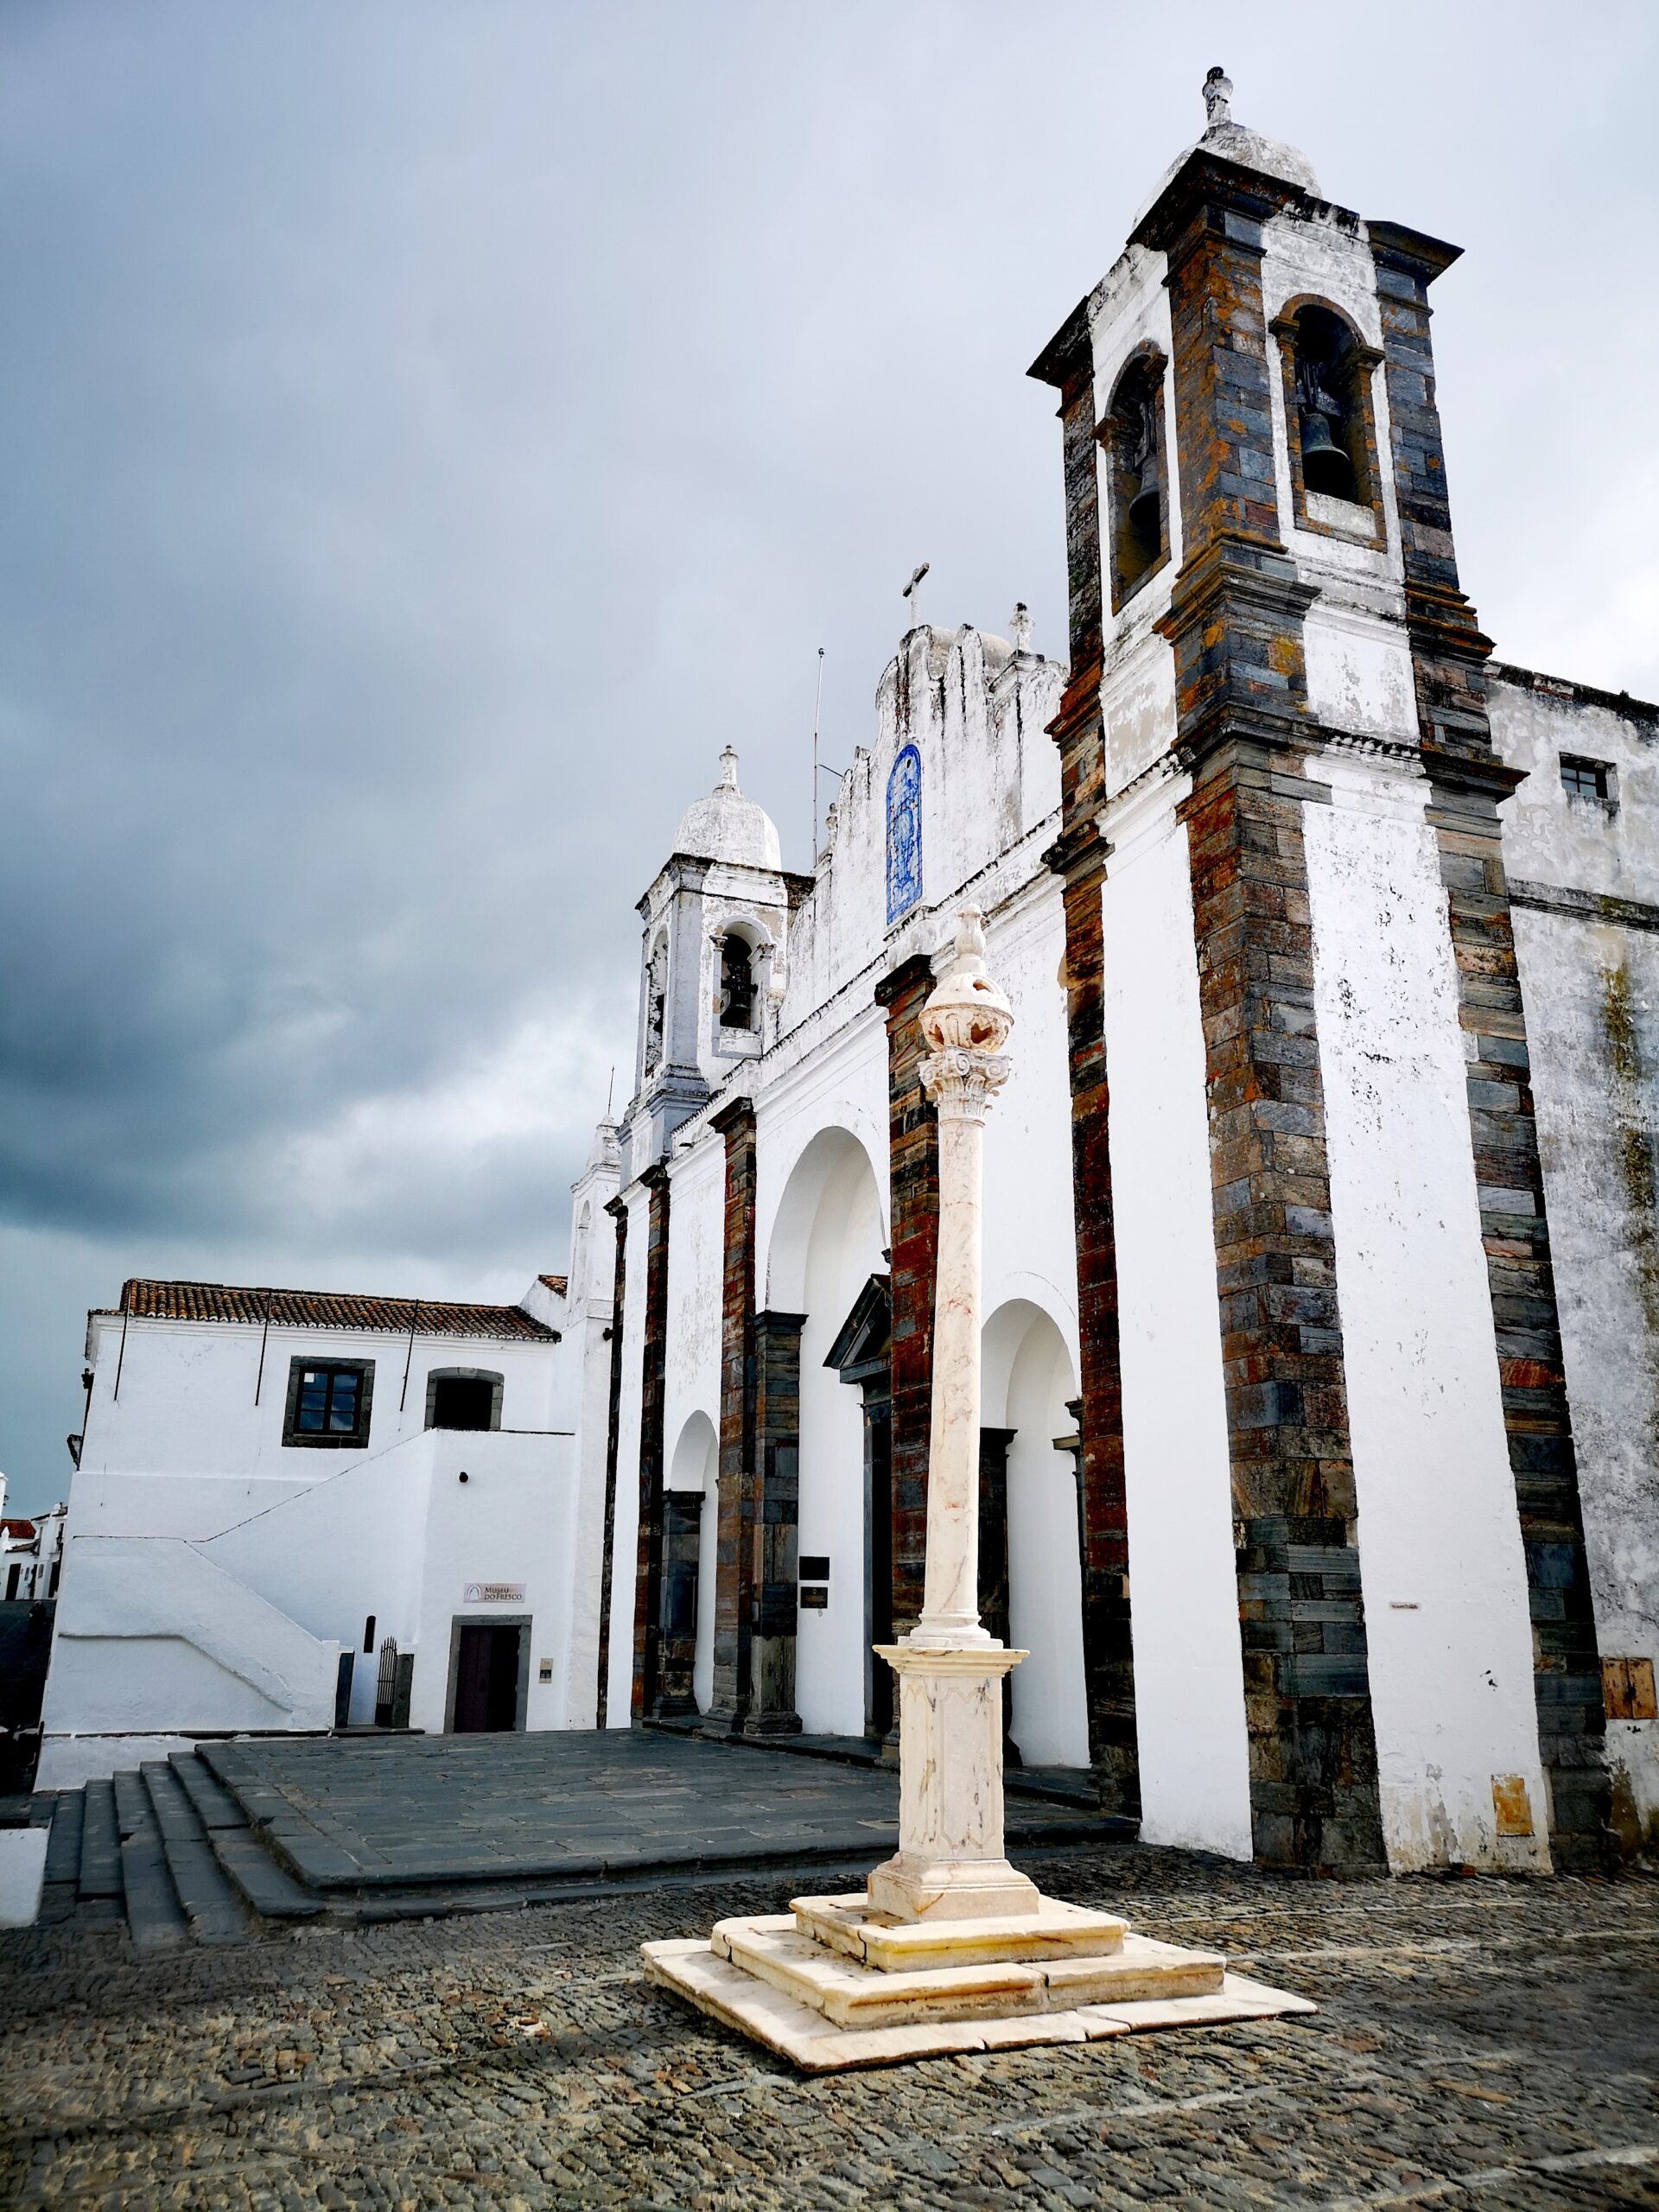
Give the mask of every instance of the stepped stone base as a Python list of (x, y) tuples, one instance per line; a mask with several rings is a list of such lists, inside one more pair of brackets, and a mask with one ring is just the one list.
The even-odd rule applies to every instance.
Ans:
[(925, 1924), (897, 1923), (858, 1895), (795, 1900), (789, 1914), (721, 1921), (708, 1941), (653, 1942), (641, 1947), (646, 1977), (811, 2073), (885, 2064), (922, 2056), (1059, 2042), (1080, 2042), (1151, 2029), (1314, 2012), (1312, 2002), (1227, 1973), (1224, 1959), (1134, 1936), (1121, 1919), (1039, 1897), (1038, 1911), (1015, 1917)]
[(866, 1891), (851, 1895), (792, 1899), (790, 1914), (802, 1935), (885, 1972), (969, 1965), (991, 1959), (1007, 1961), (1101, 1955), (1120, 1950), (1129, 1927), (1123, 1919), (1039, 1896), (1034, 1913), (990, 1919), (912, 1922), (872, 1909)]

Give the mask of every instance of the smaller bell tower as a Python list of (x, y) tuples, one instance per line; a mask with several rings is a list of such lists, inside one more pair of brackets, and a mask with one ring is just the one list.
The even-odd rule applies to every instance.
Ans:
[(778, 831), (762, 808), (739, 788), (737, 751), (728, 744), (721, 752), (720, 782), (683, 816), (671, 856), (638, 905), (643, 925), (635, 1095), (626, 1118), (626, 1182), (665, 1155), (677, 1129), (702, 1106), (740, 1063), (764, 1052), (775, 1002), (769, 988), (774, 969), (782, 974), (790, 916), (811, 881), (783, 870)]

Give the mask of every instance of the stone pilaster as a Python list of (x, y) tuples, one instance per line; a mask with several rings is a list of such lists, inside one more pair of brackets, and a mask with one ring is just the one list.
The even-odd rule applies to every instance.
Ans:
[(615, 1254), (608, 1397), (605, 1496), (597, 1668), (596, 1726), (601, 1729), (608, 1726), (608, 1690), (620, 1410), (622, 1391), (626, 1269), (628, 1214), (626, 1200), (618, 1196), (608, 1202), (605, 1210), (615, 1221)]
[(1091, 1762), (1103, 1809), (1136, 1818), (1141, 1809), (1130, 1597), (1130, 1558), (1124, 1451), (1116, 1251), (1109, 1128), (1110, 1104), (1103, 1023), (1103, 883), (1106, 849), (1095, 827), (1091, 806), (1045, 857), (1064, 881), (1072, 1178), (1080, 1335), (1079, 1519), (1084, 1673)]
[(1503, 1408), (1528, 1579), (1541, 1758), (1548, 1788), (1550, 1851), (1560, 1870), (1603, 1866), (1613, 1853), (1599, 1661), (1532, 1093), (1527, 1031), (1497, 809), (1521, 779), (1495, 756), (1487, 715), (1484, 666), (1491, 647), (1458, 583), (1430, 339), (1427, 287), (1458, 251), (1394, 225), (1372, 224), (1395, 480), (1422, 759), (1435, 791), (1428, 817), (1437, 834), (1459, 982), (1471, 1141)]
[(656, 1712), (660, 1689), (658, 1662), (662, 1588), (664, 1458), (664, 1417), (671, 1192), (667, 1168), (659, 1161), (647, 1169), (641, 1179), (649, 1192), (644, 1331), (641, 1375), (639, 1492), (639, 1500), (632, 1713), (635, 1721)]
[(1313, 1005), (1313, 956), (1298, 775), (1284, 755), (1238, 744), (1215, 756), (1185, 804), (1205, 1045), (1213, 1204), (1244, 1671), (1253, 1835), (1256, 1857), (1268, 1863), (1339, 1869), (1380, 1862), (1383, 1856), (1358, 1558), (1358, 1531), (1331, 1214), (1321, 1077)]
[(713, 1694), (705, 1732), (741, 1732), (751, 1709), (751, 1642), (753, 1632), (759, 1543), (765, 1487), (757, 1441), (755, 1217), (757, 1146), (753, 1101), (740, 1096), (716, 1113), (711, 1124), (725, 1139), (725, 1175), (716, 1586), (702, 1601), (715, 1605)]
[(761, 1472), (760, 1492), (752, 1527), (753, 1614), (750, 1649), (750, 1699), (742, 1732), (751, 1736), (799, 1733), (802, 1725), (796, 1708), (800, 1342), (805, 1315), (763, 1311), (755, 1316), (756, 1432)]
[(1263, 1861), (1327, 1869), (1377, 1864), (1383, 1856), (1358, 1558), (1358, 1531), (1332, 1225), (1301, 806), (1325, 795), (1301, 775), (1302, 759), (1321, 739), (1309, 715), (1301, 620), (1315, 591), (1301, 582), (1281, 537), (1269, 390), (1271, 368), (1261, 283), (1262, 225), (1295, 190), (1205, 155), (1187, 162), (1136, 234), (1167, 254), (1184, 557), (1160, 629), (1175, 657), (1177, 750), (1194, 776), (1185, 804), (1206, 1071), (1214, 1223), (1235, 1521), (1255, 1853)]
[(1104, 574), (1092, 342), (1085, 302), (1073, 314), (1030, 372), (1059, 391), (1065, 483), (1071, 662), (1060, 711), (1049, 728), (1060, 755), (1063, 835), (1044, 858), (1065, 885), (1068, 1054), (1081, 1367), (1078, 1465), (1084, 1657), (1090, 1758), (1103, 1808), (1138, 1818), (1141, 1808), (1130, 1609), (1129, 1550), (1123, 1443), (1116, 1252), (1109, 1137), (1109, 1094), (1103, 1023), (1103, 883), (1106, 849), (1095, 825), (1107, 794), (1101, 697)]
[(918, 1016), (934, 982), (931, 963), (920, 955), (909, 958), (878, 984), (874, 996), (886, 1010), (888, 1036), (892, 1325), (890, 1340), (893, 1632), (899, 1637), (912, 1627), (921, 1614), (925, 1560), (929, 1433), (931, 1416), (934, 1298), (938, 1217), (938, 1122), (920, 1083), (919, 1065), (925, 1051)]

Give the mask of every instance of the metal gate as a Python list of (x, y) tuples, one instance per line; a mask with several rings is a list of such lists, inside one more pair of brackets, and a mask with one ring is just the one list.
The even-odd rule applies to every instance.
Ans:
[(388, 1637), (382, 1643), (379, 1649), (374, 1719), (378, 1727), (392, 1726), (397, 1685), (398, 1648), (395, 1638)]

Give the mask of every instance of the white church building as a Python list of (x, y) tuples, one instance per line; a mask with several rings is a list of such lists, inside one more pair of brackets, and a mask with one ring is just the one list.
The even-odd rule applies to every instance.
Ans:
[(1070, 595), (1065, 651), (1041, 652), (1023, 606), (1003, 636), (918, 624), (899, 641), (810, 874), (792, 874), (729, 749), (643, 897), (635, 1092), (577, 1183), (569, 1279), (493, 1309), (137, 1282), (91, 1324), (89, 1414), (71, 1504), (41, 1780), (101, 1770), (88, 1746), (207, 1729), (677, 1725), (720, 1735), (892, 1738), (890, 1674), (874, 1653), (920, 1610), (938, 1168), (918, 1016), (964, 905), (985, 915), (990, 971), (1014, 1004), (1013, 1071), (986, 1128), (980, 1598), (988, 1626), (1022, 1650), (1006, 1711), (1010, 1758), (1093, 1772), (1103, 1805), (1138, 1817), (1147, 1840), (1306, 1867), (1586, 1868), (1659, 1836), (1659, 709), (1493, 661), (1456, 569), (1427, 296), (1458, 249), (1326, 201), (1305, 156), (1235, 125), (1216, 72), (1205, 137), (1171, 166), (1109, 270), (1045, 346), (1031, 372), (1056, 393)]
[(638, 1089), (621, 1123), (612, 1554), (607, 1708), (742, 1734), (890, 1732), (888, 1669), (870, 1650), (916, 1618), (922, 1562), (937, 1173), (917, 1018), (963, 903), (987, 916), (990, 971), (1014, 1002), (1013, 1072), (986, 1129), (981, 1598), (988, 1624), (1028, 1655), (1012, 1674), (1009, 1744), (1027, 1764), (1084, 1766), (1149, 1840), (1308, 1866), (1588, 1866), (1659, 1823), (1653, 1663), (1659, 1656), (1659, 1333), (1654, 1105), (1659, 1051), (1659, 712), (1492, 661), (1455, 569), (1427, 296), (1457, 249), (1327, 202), (1305, 157), (1236, 126), (1215, 72), (1205, 137), (1171, 167), (1113, 265), (1033, 365), (1058, 397), (1071, 601), (1065, 658), (1039, 653), (1023, 607), (1007, 636), (918, 626), (899, 644), (810, 879), (783, 873), (772, 827), (725, 770), (644, 898)]

